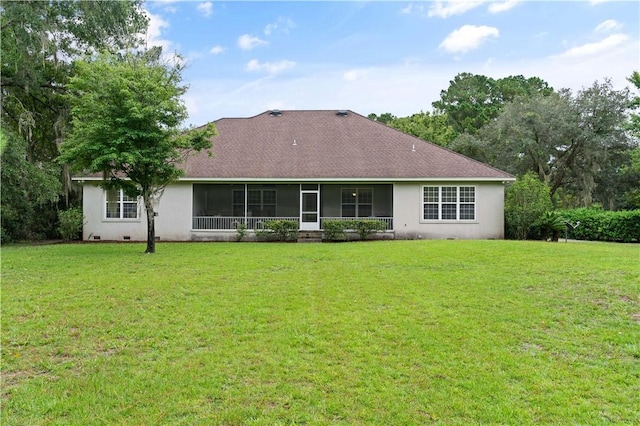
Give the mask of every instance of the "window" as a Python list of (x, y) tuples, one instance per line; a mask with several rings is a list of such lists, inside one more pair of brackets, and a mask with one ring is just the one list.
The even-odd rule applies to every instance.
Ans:
[(136, 198), (126, 195), (122, 189), (111, 189), (106, 191), (106, 219), (138, 219), (138, 202)]
[(471, 220), (475, 220), (475, 187), (440, 186), (423, 186), (423, 220), (442, 220), (447, 221), (462, 220), (466, 221)]
[(342, 217), (371, 217), (373, 213), (373, 190), (370, 188), (343, 188), (341, 194)]
[(276, 189), (249, 189), (247, 193), (247, 200), (248, 214), (254, 217), (276, 217)]

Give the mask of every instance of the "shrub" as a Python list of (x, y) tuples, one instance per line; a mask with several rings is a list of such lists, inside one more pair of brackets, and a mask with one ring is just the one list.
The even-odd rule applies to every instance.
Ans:
[(564, 219), (572, 224), (576, 224), (579, 220), (580, 225), (575, 228), (570, 226), (568, 234), (570, 238), (585, 240), (600, 241), (629, 242), (640, 242), (640, 210), (624, 211), (606, 211), (598, 209), (579, 208), (579, 209), (564, 210), (561, 214)]
[(77, 239), (82, 231), (84, 217), (82, 213), (82, 209), (79, 207), (75, 207), (67, 210), (58, 212), (58, 231), (61, 237), (66, 241)]
[(537, 226), (539, 230), (541, 238), (545, 240), (550, 239), (554, 242), (557, 242), (561, 233), (561, 232), (565, 230), (566, 226), (565, 220), (560, 216), (558, 212), (554, 211), (549, 211), (544, 214), (541, 219)]
[(372, 219), (365, 219), (359, 220), (351, 221), (349, 225), (357, 232), (361, 240), (365, 240), (368, 236), (376, 232), (386, 230), (386, 223), (380, 220)]
[(339, 220), (325, 220), (323, 223), (324, 237), (326, 240), (333, 241), (345, 240), (346, 236), (347, 222)]
[(527, 173), (507, 189), (505, 203), (505, 219), (506, 233), (508, 237), (518, 239), (527, 239), (530, 233), (536, 226), (542, 222), (545, 214), (552, 210), (552, 206), (549, 187), (545, 183), (540, 181), (534, 173)]
[(236, 223), (236, 241), (240, 242), (246, 236), (247, 232), (247, 228), (246, 224), (242, 223), (238, 223), (237, 225)]
[(288, 241), (295, 240), (297, 236), (298, 226), (298, 222), (293, 220), (273, 220), (263, 223), (263, 229), (255, 231), (257, 237), (269, 240), (274, 239), (280, 241)]

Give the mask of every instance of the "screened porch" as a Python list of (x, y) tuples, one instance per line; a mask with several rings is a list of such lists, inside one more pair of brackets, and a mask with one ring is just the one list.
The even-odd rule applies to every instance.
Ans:
[(341, 220), (348, 221), (367, 218), (384, 221), (387, 230), (393, 230), (393, 184), (193, 184), (192, 230), (234, 230), (241, 225), (245, 225), (248, 230), (262, 229), (265, 222), (276, 220), (289, 220), (298, 222), (300, 229), (322, 229), (324, 222), (328, 220)]

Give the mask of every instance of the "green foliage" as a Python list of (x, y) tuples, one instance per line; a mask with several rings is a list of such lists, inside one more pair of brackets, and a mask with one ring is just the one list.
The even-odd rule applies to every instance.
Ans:
[(632, 99), (628, 107), (633, 111), (630, 115), (630, 120), (627, 127), (632, 133), (636, 138), (640, 138), (640, 114), (638, 113), (640, 110), (640, 72), (636, 71), (633, 71), (632, 75), (626, 79), (633, 85), (635, 89), (638, 93)]
[(355, 231), (361, 240), (366, 240), (368, 237), (377, 232), (386, 230), (387, 226), (384, 221), (375, 219), (356, 219), (354, 220), (328, 220), (323, 222), (323, 228), (325, 235), (325, 239), (331, 241), (337, 241), (346, 239), (346, 231)]
[(467, 133), (474, 135), (484, 126), (499, 115), (505, 103), (510, 102), (519, 97), (530, 97), (536, 95), (541, 95), (545, 96), (550, 94), (554, 91), (546, 82), (536, 77), (526, 79), (522, 76), (512, 76), (497, 80), (483, 75), (475, 75), (471, 73), (460, 73), (451, 81), (448, 89), (440, 92), (440, 100), (431, 103), (435, 110), (445, 114), (449, 123), (458, 134)]
[(554, 242), (557, 242), (561, 233), (565, 230), (566, 226), (564, 218), (556, 211), (547, 211), (542, 217), (538, 223), (534, 225), (534, 227), (538, 226), (541, 238), (545, 240), (549, 239)]
[(325, 220), (322, 225), (324, 232), (324, 236), (325, 240), (332, 241), (338, 241), (346, 239), (346, 235), (347, 221), (337, 220)]
[(143, 198), (148, 221), (147, 253), (155, 252), (154, 205), (162, 194), (164, 188), (182, 175), (184, 170), (179, 166), (191, 152), (210, 148), (215, 129), (213, 124), (185, 132), (179, 126), (188, 116), (181, 98), (187, 88), (181, 85), (182, 66), (178, 64), (171, 66), (161, 61), (161, 50), (156, 49), (142, 53), (118, 55), (102, 54), (92, 59), (77, 62), (75, 67), (76, 73), (69, 81), (72, 122), (72, 130), (62, 145), (59, 160), (70, 165), (73, 170), (104, 174), (106, 187), (122, 187), (128, 195)]
[(629, 94), (627, 90), (615, 91), (609, 80), (580, 91), (575, 97), (569, 90), (544, 96), (540, 95), (517, 99), (505, 105), (500, 115), (472, 136), (462, 135), (449, 146), (455, 150), (519, 176), (531, 171), (549, 185), (551, 197), (561, 193), (565, 204), (570, 200), (581, 206), (589, 205), (595, 200), (612, 209), (621, 204), (621, 194), (633, 186), (631, 175), (623, 173), (630, 160), (630, 153), (635, 144), (624, 130)]
[(445, 114), (437, 113), (421, 112), (405, 117), (397, 117), (389, 113), (385, 113), (379, 116), (374, 113), (368, 115), (368, 118), (382, 123), (406, 133), (417, 137), (423, 140), (442, 146), (446, 146), (457, 137), (456, 131), (449, 125)]
[(575, 228), (569, 226), (569, 237), (582, 240), (601, 241), (630, 242), (640, 242), (640, 210), (624, 211), (605, 211), (600, 209), (584, 208), (565, 210), (561, 212), (564, 219), (575, 225), (579, 221), (580, 225)]
[(355, 230), (358, 234), (361, 240), (365, 240), (371, 235), (377, 232), (386, 230), (386, 224), (384, 221), (373, 219), (360, 219), (358, 220), (349, 221), (347, 228)]
[(2, 149), (0, 160), (1, 187), (0, 191), (2, 242), (48, 238), (52, 238), (50, 222), (55, 222), (55, 218), (48, 213), (55, 211), (62, 185), (59, 180), (60, 167), (47, 162), (35, 164), (27, 160), (27, 152), (26, 142), (9, 131), (0, 129), (0, 138)]
[(61, 237), (66, 241), (75, 240), (80, 236), (84, 222), (84, 218), (82, 208), (78, 207), (74, 207), (67, 210), (61, 211), (58, 214), (58, 231)]
[[(0, 10), (1, 31), (0, 50), (2, 54), (0, 77), (2, 96), (1, 120), (3, 129), (21, 139), (24, 146), (24, 160), (36, 168), (49, 175), (46, 179), (50, 194), (45, 198), (52, 199), (62, 193), (67, 203), (80, 197), (71, 184), (69, 172), (65, 166), (61, 168), (53, 162), (59, 154), (58, 147), (68, 128), (69, 122), (69, 103), (65, 96), (69, 77), (73, 72), (73, 62), (81, 56), (102, 50), (116, 51), (139, 46), (148, 21), (142, 6), (142, 0), (120, 1), (87, 1), (53, 0), (49, 1), (3, 1)], [(19, 216), (11, 220), (20, 232), (5, 230), (15, 238), (54, 237), (58, 205), (49, 201), (34, 208), (20, 208)], [(30, 202), (39, 197), (40, 185), (34, 184), (26, 177), (21, 187)], [(3, 190), (13, 184), (3, 182)], [(6, 214), (10, 215), (11, 207), (7, 207)], [(58, 184), (51, 182), (54, 177)]]
[(268, 240), (287, 241), (292, 241), (297, 238), (298, 228), (298, 222), (294, 220), (270, 220), (263, 223), (263, 229), (255, 230), (256, 237)]
[(240, 242), (247, 234), (247, 227), (245, 223), (238, 223), (235, 228), (236, 230), (236, 241)]
[(526, 174), (507, 189), (505, 204), (505, 224), (507, 237), (523, 240), (527, 238), (531, 230), (543, 221), (546, 213), (552, 210), (552, 205), (549, 193), (549, 187), (538, 179), (533, 173)]

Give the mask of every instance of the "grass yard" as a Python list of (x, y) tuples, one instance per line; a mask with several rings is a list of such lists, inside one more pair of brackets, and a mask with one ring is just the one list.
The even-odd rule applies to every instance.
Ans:
[(160, 243), (156, 255), (143, 255), (144, 244), (84, 244), (2, 247), (2, 425), (110, 425), (201, 424), (255, 425), (302, 424), (386, 425), (441, 424), (640, 424), (640, 245), (595, 243), (556, 243), (501, 241), (389, 241), (331, 244), (228, 243)]

